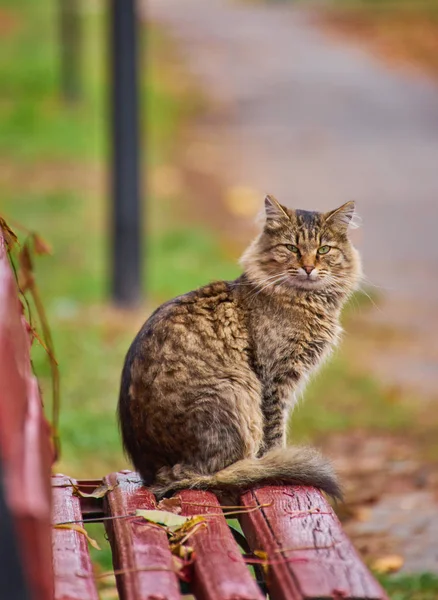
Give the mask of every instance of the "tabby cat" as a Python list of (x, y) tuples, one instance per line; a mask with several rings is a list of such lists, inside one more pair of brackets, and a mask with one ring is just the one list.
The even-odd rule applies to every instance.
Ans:
[(283, 482), (317, 486), (336, 498), (340, 496), (340, 488), (330, 464), (313, 449), (286, 446), (286, 421), (297, 395), (308, 377), (337, 343), (341, 330), (339, 319), (341, 308), (358, 283), (361, 272), (359, 255), (348, 238), (347, 229), (354, 212), (354, 203), (350, 202), (328, 213), (292, 210), (280, 205), (274, 197), (266, 196), (264, 228), (244, 253), (241, 261), (244, 271), (235, 281), (217, 281), (169, 301), (159, 307), (145, 323), (130, 347), (123, 368), (118, 412), (124, 447), (145, 484), (160, 497), (182, 488), (209, 488), (234, 491), (262, 482)]

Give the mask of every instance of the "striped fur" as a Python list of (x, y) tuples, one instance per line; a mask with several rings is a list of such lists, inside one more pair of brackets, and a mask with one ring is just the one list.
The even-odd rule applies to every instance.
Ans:
[(261, 481), (278, 481), (313, 484), (336, 496), (340, 490), (328, 463), (312, 450), (285, 447), (286, 420), (297, 392), (338, 341), (340, 334), (339, 316), (343, 304), (356, 287), (361, 273), (358, 254), (348, 239), (347, 230), (355, 205), (349, 203), (329, 213), (289, 210), (269, 195), (265, 201), (265, 221), (263, 229), (241, 258), (244, 273), (237, 280), (215, 282), (170, 301), (163, 305), (147, 320), (128, 351), (123, 370), (119, 403), (119, 418), (124, 446), (145, 483), (160, 496), (182, 487), (243, 488)]

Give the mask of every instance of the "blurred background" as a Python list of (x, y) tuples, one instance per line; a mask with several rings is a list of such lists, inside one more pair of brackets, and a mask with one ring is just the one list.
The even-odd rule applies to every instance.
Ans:
[[(53, 254), (37, 260), (36, 275), (50, 323), (61, 374), (61, 459), (57, 469), (77, 477), (97, 477), (125, 466), (115, 416), (121, 366), (129, 344), (147, 316), (160, 302), (217, 278), (235, 278), (237, 257), (256, 231), (254, 220), (267, 191), (291, 207), (326, 211), (354, 198), (363, 226), (351, 233), (363, 256), (366, 279), (343, 316), (346, 333), (341, 348), (306, 391), (290, 425), (290, 441), (316, 443), (336, 463), (345, 487), (346, 503), (337, 510), (365, 561), (381, 575), (392, 597), (416, 600), (438, 598), (438, 472), (438, 240), (438, 0), (326, 0), (321, 2), (277, 0), (136, 0), (138, 112), (121, 79), (118, 96), (113, 73), (126, 73), (133, 33), (114, 26), (118, 0), (0, 0), (0, 213), (13, 228), (19, 224), (41, 234), (53, 246)], [(119, 126), (123, 122), (139, 133), (138, 181), (134, 154), (125, 169), (128, 185), (114, 175), (123, 160)], [(115, 201), (121, 211), (131, 205), (122, 238), (142, 233), (140, 254), (135, 243), (115, 266), (114, 252), (120, 257), (120, 228), (114, 225)], [(50, 369), (43, 349), (34, 343), (33, 360), (50, 410)], [(127, 275), (135, 277), (131, 294), (122, 295)], [(141, 277), (141, 294), (135, 284), (136, 264)], [(135, 212), (135, 197), (140, 197), (141, 211)]]

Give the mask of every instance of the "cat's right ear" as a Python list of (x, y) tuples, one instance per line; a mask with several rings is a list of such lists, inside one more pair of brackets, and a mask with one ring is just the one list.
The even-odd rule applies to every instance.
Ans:
[(286, 208), (279, 203), (274, 196), (268, 194), (265, 198), (265, 213), (267, 222), (272, 221), (282, 221), (285, 219), (290, 220), (290, 217), (287, 212)]

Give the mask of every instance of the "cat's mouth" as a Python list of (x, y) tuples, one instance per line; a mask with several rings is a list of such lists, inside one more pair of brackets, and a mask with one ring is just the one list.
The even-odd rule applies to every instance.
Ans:
[(291, 281), (293, 286), (297, 288), (309, 290), (313, 290), (320, 289), (324, 286), (324, 278), (323, 278), (317, 274), (303, 275), (299, 274), (293, 277)]

